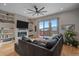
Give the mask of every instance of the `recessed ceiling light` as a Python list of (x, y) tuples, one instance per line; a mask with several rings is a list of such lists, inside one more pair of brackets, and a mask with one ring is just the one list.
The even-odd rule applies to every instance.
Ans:
[(5, 6), (6, 6), (6, 3), (2, 4)]
[(60, 8), (60, 10), (63, 10), (65, 8)]

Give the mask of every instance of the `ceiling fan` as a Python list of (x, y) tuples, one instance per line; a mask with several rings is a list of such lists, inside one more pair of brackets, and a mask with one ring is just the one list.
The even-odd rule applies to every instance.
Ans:
[(34, 10), (30, 9), (26, 9), (31, 12), (27, 13), (29, 14), (36, 15), (45, 15), (43, 14), (47, 12), (48, 11), (44, 11), (42, 10), (46, 8), (44, 7), (43, 6), (40, 10), (37, 6), (34, 6)]

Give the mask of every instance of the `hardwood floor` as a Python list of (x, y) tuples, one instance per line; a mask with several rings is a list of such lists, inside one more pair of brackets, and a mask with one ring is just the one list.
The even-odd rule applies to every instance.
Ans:
[[(10, 43), (2, 44), (2, 46), (0, 46), (0, 56), (20, 56), (15, 52), (14, 47), (14, 42), (8, 42)], [(62, 51), (61, 55), (64, 56), (79, 56), (79, 48), (76, 48), (65, 45), (63, 45)]]
[(67, 45), (63, 45), (63, 47), (61, 55), (66, 56), (79, 56), (79, 48), (72, 47)]
[(4, 44), (3, 43), (1, 47), (0, 45), (0, 56), (18, 56), (18, 55), (14, 50), (14, 41), (12, 42), (11, 40), (11, 42)]

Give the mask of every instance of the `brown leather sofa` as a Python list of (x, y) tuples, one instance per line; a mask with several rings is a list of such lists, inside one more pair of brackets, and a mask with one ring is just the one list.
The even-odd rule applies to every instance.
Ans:
[[(53, 38), (57, 38), (58, 39), (56, 43), (51, 49), (46, 48), (42, 46), (40, 46), (31, 42), (27, 42), (24, 40), (19, 40), (19, 44), (15, 44), (15, 50), (19, 55), (24, 56), (60, 56), (61, 54), (61, 52), (63, 44), (63, 36), (62, 35), (58, 35), (55, 37)], [(58, 38), (58, 36), (60, 36), (59, 39)]]

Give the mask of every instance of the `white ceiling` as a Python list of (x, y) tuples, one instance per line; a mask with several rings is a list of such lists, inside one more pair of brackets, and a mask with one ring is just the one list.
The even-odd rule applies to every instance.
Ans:
[(48, 15), (60, 12), (71, 10), (77, 8), (79, 8), (79, 4), (77, 3), (11, 3), (3, 4), (5, 3), (0, 3), (0, 10), (3, 10), (9, 12), (18, 14), (32, 18), (33, 16), (33, 18), (36, 17), (44, 16), (45, 15), (41, 15), (37, 16), (38, 15), (32, 16), (32, 14), (28, 14), (29, 11), (26, 9), (33, 9), (34, 10), (33, 6), (36, 5), (39, 9), (43, 7), (45, 7), (45, 9), (44, 10), (48, 12), (43, 14)]

